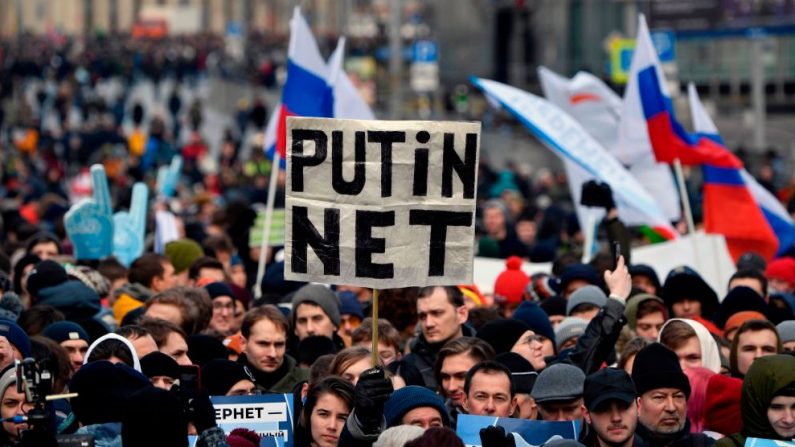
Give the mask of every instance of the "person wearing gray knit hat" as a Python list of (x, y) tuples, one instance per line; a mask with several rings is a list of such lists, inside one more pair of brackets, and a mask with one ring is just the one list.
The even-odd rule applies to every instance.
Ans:
[(539, 375), (533, 387), (531, 395), (538, 405), (539, 414), (544, 421), (573, 421), (582, 419), (585, 410), (583, 398), (585, 375), (583, 371), (574, 365), (563, 363), (556, 363), (546, 368)]
[(565, 349), (571, 348), (575, 346), (578, 338), (583, 335), (589, 323), (587, 320), (577, 317), (572, 316), (566, 318), (559, 324), (555, 330), (555, 337), (557, 352), (560, 352)]
[(599, 309), (607, 304), (607, 296), (598, 286), (589, 285), (577, 289), (569, 298), (567, 305), (566, 312), (567, 316), (574, 316), (582, 318), (589, 321), (598, 313)]
[(317, 284), (310, 284), (302, 287), (295, 293), (292, 299), (292, 314), (291, 318), (293, 330), (300, 341), (311, 335), (319, 335), (333, 338), (340, 325), (340, 301), (337, 295), (327, 287)]
[(779, 335), (783, 348), (784, 352), (795, 352), (795, 320), (789, 320), (779, 323), (776, 327), (777, 331)]
[[(23, 408), (29, 406), (24, 393), (18, 393), (16, 386), (16, 366), (9, 366), (0, 373), (0, 398), (5, 403), (13, 403), (9, 406), (3, 405), (0, 411), (0, 416), (4, 419), (27, 413)], [(20, 432), (28, 428), (27, 423), (19, 424), (12, 421), (4, 421), (2, 424), (2, 432), (0, 435), (0, 440), (4, 441), (3, 445), (17, 445), (16, 443), (19, 439)]]

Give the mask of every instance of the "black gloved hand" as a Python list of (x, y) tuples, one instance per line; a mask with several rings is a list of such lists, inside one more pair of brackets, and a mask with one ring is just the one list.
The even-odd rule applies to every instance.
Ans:
[(615, 203), (613, 199), (612, 191), (609, 184), (594, 180), (590, 180), (582, 185), (580, 203), (585, 206), (604, 208), (609, 211), (610, 209), (615, 208)]
[(214, 408), (210, 400), (209, 395), (205, 392), (201, 392), (188, 402), (187, 411), (187, 415), (188, 421), (193, 423), (198, 434), (200, 434), (207, 429), (212, 428), (217, 426), (215, 412)]
[(515, 441), (512, 434), (506, 434), (504, 428), (500, 426), (490, 426), (480, 430), (481, 447), (516, 447)]
[(360, 376), (355, 388), (355, 411), (358, 421), (363, 425), (366, 432), (372, 432), (379, 429), (383, 416), (385, 403), (394, 390), (391, 380), (385, 377), (384, 369), (377, 367), (363, 371)]

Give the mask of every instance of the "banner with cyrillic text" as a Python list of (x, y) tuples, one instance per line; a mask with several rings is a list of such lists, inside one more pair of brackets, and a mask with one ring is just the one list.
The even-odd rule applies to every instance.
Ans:
[(293, 394), (265, 394), (263, 395), (241, 396), (211, 396), (211, 401), (215, 410), (215, 414), (218, 427), (222, 428), (227, 435), (237, 428), (246, 428), (256, 432), (263, 438), (259, 447), (292, 447), (294, 443), (294, 436), (293, 429), (294, 423)]
[(354, 285), (377, 288), (471, 283), (474, 246), (475, 200), (480, 140), (480, 123), (460, 122), (346, 120), (290, 117), (287, 123), (287, 170), (285, 232), (285, 279), (292, 280)]

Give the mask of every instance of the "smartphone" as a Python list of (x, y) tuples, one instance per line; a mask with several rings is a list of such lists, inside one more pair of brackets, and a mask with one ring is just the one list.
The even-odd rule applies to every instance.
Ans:
[(192, 399), (196, 397), (201, 390), (201, 372), (199, 366), (195, 365), (180, 365), (179, 390), (181, 401), (185, 404), (189, 403)]
[(621, 246), (619, 242), (615, 241), (612, 244), (613, 271), (617, 268), (619, 258), (621, 255)]

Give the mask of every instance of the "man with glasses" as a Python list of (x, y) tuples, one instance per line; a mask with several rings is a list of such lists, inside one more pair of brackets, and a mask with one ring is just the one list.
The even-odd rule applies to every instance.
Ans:
[(228, 336), (236, 333), (239, 329), (235, 316), (236, 306), (234, 295), (232, 290), (226, 283), (220, 282), (213, 282), (204, 287), (210, 296), (212, 303), (212, 317), (210, 321), (209, 327), (224, 336)]

